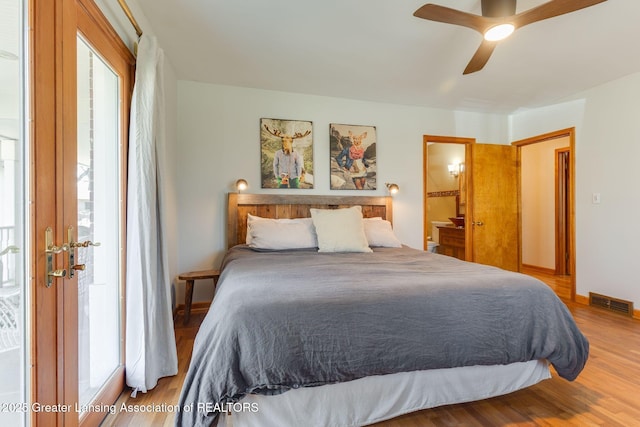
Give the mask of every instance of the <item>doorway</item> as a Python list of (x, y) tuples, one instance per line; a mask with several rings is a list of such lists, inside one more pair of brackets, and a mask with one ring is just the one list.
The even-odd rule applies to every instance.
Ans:
[[(489, 144), (476, 144), (475, 139), (440, 136), (423, 135), (423, 167), (424, 249), (429, 250), (433, 240), (434, 219), (431, 201), (442, 197), (454, 197), (456, 209), (450, 207), (448, 211), (464, 218), (454, 218), (443, 215), (450, 223), (435, 224), (438, 234), (445, 233), (445, 243), (440, 238), (435, 251), (461, 259), (494, 266), (508, 270), (517, 271), (520, 265), (519, 210), (517, 177), (519, 170), (517, 159), (517, 151), (513, 146)], [(449, 163), (451, 157), (434, 165), (436, 169), (445, 170), (449, 173), (458, 173), (459, 180), (452, 190), (436, 191), (430, 187), (429, 177), (431, 173), (430, 148), (435, 145), (456, 145), (464, 144), (464, 162), (462, 166)]]
[(522, 212), (521, 219), (522, 269), (557, 278), (560, 285), (556, 291), (559, 296), (573, 300), (575, 296), (575, 229), (574, 206), (574, 159), (575, 133), (574, 128), (568, 128), (511, 143), (518, 148), (518, 159), (521, 164), (520, 189)]
[[(466, 259), (465, 247), (463, 243), (448, 248), (443, 252), (443, 248), (437, 249), (440, 244), (439, 231), (439, 226), (452, 226), (451, 217), (465, 217), (467, 208), (467, 176), (465, 168), (465, 162), (468, 144), (475, 143), (475, 139), (443, 136), (423, 135), (423, 245), (425, 250), (436, 252), (445, 253), (462, 259)], [(464, 242), (464, 235), (456, 241)]]

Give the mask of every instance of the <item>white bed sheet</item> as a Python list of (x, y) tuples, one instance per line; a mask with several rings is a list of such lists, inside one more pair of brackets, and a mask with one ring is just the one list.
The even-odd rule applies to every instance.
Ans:
[(351, 427), (367, 425), (418, 410), (450, 404), (474, 401), (509, 393), (528, 387), (551, 377), (547, 360), (534, 360), (506, 365), (477, 366), (429, 370), (368, 377), (343, 383), (296, 389), (277, 395), (247, 395), (240, 401), (247, 410), (220, 416), (218, 427)]

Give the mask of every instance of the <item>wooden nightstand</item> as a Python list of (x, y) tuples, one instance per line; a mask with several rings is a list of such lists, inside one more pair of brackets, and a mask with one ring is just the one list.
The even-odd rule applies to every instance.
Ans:
[(189, 322), (190, 318), (193, 294), (194, 280), (213, 279), (215, 287), (221, 271), (216, 269), (214, 270), (194, 271), (181, 274), (178, 277), (179, 280), (186, 280), (185, 297), (184, 322), (185, 326)]

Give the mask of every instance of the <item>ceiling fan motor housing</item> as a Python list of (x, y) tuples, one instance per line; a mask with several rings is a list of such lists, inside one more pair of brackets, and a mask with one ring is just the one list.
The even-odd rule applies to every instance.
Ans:
[(515, 15), (516, 9), (516, 0), (482, 0), (481, 5), (482, 11), (482, 15), (486, 17), (502, 17)]

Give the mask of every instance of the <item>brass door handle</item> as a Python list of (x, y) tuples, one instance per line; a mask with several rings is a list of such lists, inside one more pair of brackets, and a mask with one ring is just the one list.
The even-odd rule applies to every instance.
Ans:
[(60, 269), (56, 270), (48, 272), (48, 276), (50, 277), (61, 278), (65, 277), (67, 272), (66, 271), (65, 269)]
[(70, 247), (66, 244), (64, 244), (60, 246), (56, 246), (51, 243), (47, 245), (47, 250), (46, 248), (45, 253), (50, 254), (58, 254), (64, 251), (68, 251)]
[(484, 226), (484, 222), (480, 221), (475, 221), (471, 223), (473, 224), (471, 225)]
[(100, 246), (100, 242), (92, 242), (88, 240), (83, 242), (74, 242), (74, 227), (69, 225), (68, 230), (68, 246), (69, 250), (68, 254), (69, 278), (73, 278), (76, 271), (84, 271), (87, 265), (83, 264), (75, 264), (75, 248), (85, 248), (89, 246)]
[(95, 242), (95, 243), (89, 240), (82, 242), (74, 242), (70, 243), (70, 247), (75, 248), (81, 248), (79, 247), (85, 248), (91, 246), (92, 246), (96, 247), (101, 245), (101, 243), (99, 242)]
[(46, 258), (45, 281), (46, 288), (51, 287), (54, 278), (64, 278), (68, 272), (64, 269), (58, 269), (54, 270), (53, 265), (53, 258), (54, 254), (58, 254), (64, 251), (69, 251), (69, 245), (65, 244), (59, 246), (53, 245), (53, 231), (51, 227), (47, 227), (45, 231), (45, 250)]

